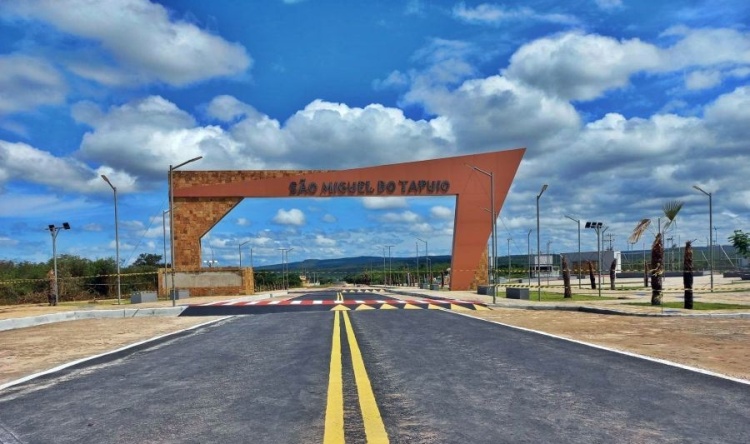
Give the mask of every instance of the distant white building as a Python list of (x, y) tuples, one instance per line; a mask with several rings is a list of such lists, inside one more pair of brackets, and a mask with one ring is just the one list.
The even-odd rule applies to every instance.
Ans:
[[(533, 261), (533, 272), (535, 277), (538, 272), (543, 276), (560, 276), (561, 256), (565, 256), (567, 260), (570, 271), (574, 274), (578, 273), (580, 268), (580, 272), (584, 273), (588, 272), (587, 263), (588, 261), (592, 262), (595, 271), (597, 271), (597, 267), (599, 252), (596, 251), (579, 253), (577, 251), (564, 253), (534, 256)], [(622, 272), (622, 260), (620, 251), (606, 250), (601, 251), (601, 268), (603, 273), (608, 273), (613, 260), (617, 259), (616, 272), (618, 273)]]

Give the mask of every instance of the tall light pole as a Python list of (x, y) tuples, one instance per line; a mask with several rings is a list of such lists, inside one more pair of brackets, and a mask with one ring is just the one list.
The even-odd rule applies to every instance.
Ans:
[[(492, 256), (491, 265), (488, 271), (489, 273), (489, 284), (495, 284), (495, 263), (497, 255), (496, 238), (496, 216), (495, 209), (494, 186), (494, 172), (489, 172), (475, 166), (466, 164), (474, 170), (489, 177), (490, 179), (490, 196), (491, 204), (490, 208), (491, 218), (491, 254)], [(493, 288), (493, 294), (496, 292)]]
[(378, 244), (377, 248), (382, 248), (383, 266), (383, 286), (387, 285), (386, 284), (386, 247)]
[(420, 282), (419, 267), (419, 242), (415, 240), (416, 250), (416, 281), (418, 287)]
[(53, 224), (48, 225), (49, 230), (52, 238), (53, 250), (54, 283), (54, 288), (55, 300), (54, 305), (57, 305), (59, 301), (58, 272), (57, 266), (56, 239), (60, 230), (69, 230), (70, 226), (68, 222), (63, 222), (62, 227), (58, 227)]
[(539, 208), (539, 201), (544, 191), (548, 188), (548, 184), (544, 184), (541, 189), (540, 193), (536, 196), (536, 213), (537, 235), (537, 263), (538, 297), (538, 301), (541, 301), (541, 286), (540, 265), (541, 267), (540, 258), (540, 231)]
[(391, 248), (395, 246), (393, 245), (386, 245), (383, 247), (388, 248), (388, 279), (389, 285), (393, 286), (392, 273), (392, 269), (391, 252)]
[(579, 289), (582, 288), (581, 283), (581, 227), (581, 221), (572, 217), (566, 214), (565, 217), (577, 223), (578, 227), (578, 273)]
[(713, 243), (712, 232), (713, 228), (712, 219), (712, 193), (707, 192), (702, 189), (696, 185), (692, 187), (709, 197), (709, 250), (710, 272), (710, 280), (711, 292), (715, 291), (714, 290), (714, 281), (713, 274), (714, 270), (713, 265)]
[(253, 255), (253, 249), (255, 248), (251, 247), (250, 251), (251, 267), (252, 268), (254, 268)]
[(104, 174), (100, 177), (112, 188), (114, 195), (114, 207), (115, 229), (116, 253), (117, 292), (117, 299), (118, 305), (121, 304), (121, 278), (120, 269), (119, 246), (118, 212), (117, 197), (117, 189)]
[(175, 249), (174, 245), (175, 243), (174, 230), (173, 226), (175, 217), (174, 208), (174, 195), (172, 175), (173, 171), (185, 165), (203, 158), (203, 156), (198, 156), (174, 166), (170, 164), (169, 167), (168, 179), (169, 183), (169, 200), (170, 222), (170, 239), (171, 261), (171, 273), (172, 277), (171, 282), (171, 294), (172, 306), (176, 306), (176, 296), (175, 273), (176, 266), (175, 259)]
[(531, 285), (532, 275), (531, 253), (530, 244), (530, 236), (533, 230), (534, 229), (529, 229), (527, 236), (527, 252), (528, 260), (529, 282), (529, 286)]
[[(595, 229), (597, 236), (597, 250), (598, 266), (597, 264), (598, 272), (598, 294), (601, 298), (601, 244), (600, 242), (603, 224), (602, 222), (593, 222), (587, 221), (584, 228), (591, 229)], [(606, 228), (603, 229), (606, 231)]]
[(425, 260), (427, 277), (427, 281), (428, 289), (431, 289), (432, 279), (431, 269), (431, 265), (429, 259), (428, 246), (428, 242), (425, 240), (419, 238), (415, 238), (419, 241), (423, 242), (425, 245)]
[(282, 264), (282, 284), (284, 287), (284, 289), (288, 289), (288, 281), (286, 263), (288, 259), (288, 252), (292, 251), (295, 248), (278, 248), (281, 252)]
[(286, 280), (287, 290), (290, 286), (289, 275), (289, 253), (295, 249), (291, 247), (286, 250)]
[(167, 269), (167, 254), (166, 247), (167, 243), (166, 236), (166, 214), (170, 212), (168, 208), (167, 210), (163, 210), (162, 219), (163, 217), (163, 251), (164, 273), (164, 290), (165, 296), (168, 292), (167, 287), (167, 281), (166, 277)]
[[(250, 242), (252, 241), (250, 240), (243, 242), (238, 244), (239, 262), (239, 268), (242, 268), (242, 258), (241, 247)], [(251, 250), (252, 252), (252, 247)]]
[(510, 281), (511, 275), (511, 262), (510, 247), (510, 243), (512, 239), (513, 238), (507, 238), (508, 244), (508, 281)]

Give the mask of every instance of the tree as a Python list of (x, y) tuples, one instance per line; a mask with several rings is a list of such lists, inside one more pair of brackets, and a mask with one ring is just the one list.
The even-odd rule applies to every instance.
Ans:
[(562, 255), (562, 269), (563, 273), (564, 291), (564, 298), (572, 298), (572, 294), (570, 282), (570, 271), (566, 257)]
[[(663, 261), (664, 252), (662, 236), (674, 222), (684, 203), (679, 201), (669, 201), (663, 205), (663, 213), (668, 221), (662, 229), (661, 222), (659, 218), (659, 228), (655, 236), (651, 251), (651, 264), (649, 274), (650, 272), (652, 292), (651, 304), (657, 306), (662, 304), (662, 299), (664, 264)], [(647, 231), (651, 223), (651, 219), (642, 219), (635, 228), (628, 241), (633, 244), (638, 242), (643, 234)]]
[(693, 259), (692, 242), (687, 240), (685, 247), (683, 270), (684, 298), (684, 309), (693, 309)]
[(616, 275), (617, 259), (614, 259), (611, 264), (609, 272), (610, 280), (610, 289), (615, 291), (616, 287)]
[(746, 258), (750, 258), (750, 233), (745, 233), (741, 230), (735, 230), (733, 235), (728, 238), (728, 239), (732, 244), (737, 252), (741, 255)]
[(161, 255), (146, 253), (141, 253), (132, 265), (137, 266), (145, 266), (156, 267), (158, 268), (161, 264), (162, 257)]
[(591, 261), (587, 261), (587, 266), (589, 274), (592, 289), (596, 289), (596, 279), (595, 279), (593, 263)]

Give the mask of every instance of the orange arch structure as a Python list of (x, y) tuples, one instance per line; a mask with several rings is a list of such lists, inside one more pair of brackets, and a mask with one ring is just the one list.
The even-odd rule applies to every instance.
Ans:
[(213, 171), (174, 171), (172, 181), (174, 198), (173, 217), (175, 248), (174, 264), (176, 271), (194, 271), (201, 268), (201, 238), (227, 214), (245, 198), (276, 197), (322, 197), (455, 196), (456, 200), (450, 283), (450, 290), (469, 290), (487, 282), (487, 244), (491, 234), (492, 220), (486, 209), (490, 208), (490, 178), (472, 167), (476, 167), (494, 175), (494, 209), (499, 214), (526, 149), (519, 148), (511, 150), (345, 170)]

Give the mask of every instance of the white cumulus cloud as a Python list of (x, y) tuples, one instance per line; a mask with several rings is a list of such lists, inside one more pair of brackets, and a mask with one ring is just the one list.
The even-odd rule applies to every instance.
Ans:
[[(13, 14), (24, 19), (46, 22), (64, 33), (97, 42), (106, 51), (97, 63), (72, 62), (71, 69), (81, 75), (108, 84), (159, 82), (180, 86), (214, 77), (240, 74), (250, 67), (252, 60), (242, 45), (229, 42), (186, 21), (174, 20), (165, 6), (145, 0), (110, 0), (103, 2), (84, 0), (13, 0), (3, 3), (7, 14)], [(111, 66), (107, 61), (110, 57), (116, 61), (116, 66)]]
[(286, 225), (301, 226), (305, 224), (305, 215), (301, 210), (297, 209), (293, 209), (289, 210), (279, 209), (277, 213), (273, 219), (273, 222), (282, 225)]
[(30, 110), (42, 105), (55, 105), (63, 103), (67, 90), (67, 86), (62, 76), (53, 65), (41, 59), (19, 54), (0, 55), (0, 107), (0, 115), (21, 111)]

